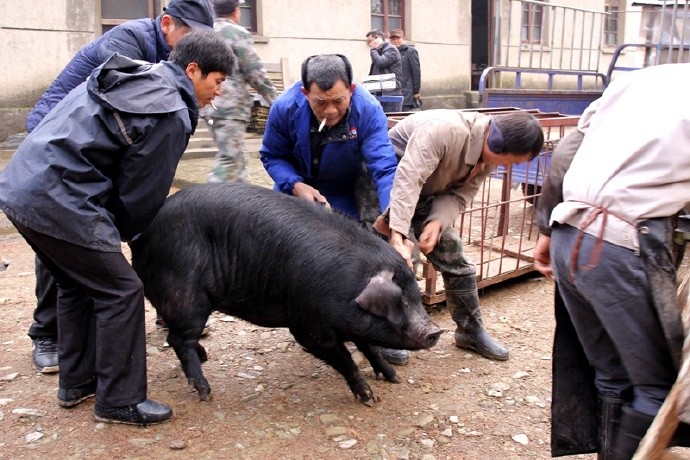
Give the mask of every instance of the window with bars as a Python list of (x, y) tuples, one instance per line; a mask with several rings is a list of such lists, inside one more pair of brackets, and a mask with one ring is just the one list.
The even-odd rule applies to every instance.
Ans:
[(398, 28), (404, 28), (404, 0), (371, 0), (371, 30), (379, 29), (387, 33), (391, 30)]
[(521, 39), (522, 43), (540, 44), (543, 43), (543, 36), (544, 14), (545, 9), (543, 5), (539, 5), (531, 3), (522, 3), (521, 28)]
[(101, 33), (104, 33), (116, 26), (130, 20), (144, 18), (151, 18), (156, 17), (154, 10), (154, 0), (100, 0), (101, 8)]
[(623, 40), (619, 40), (619, 35), (621, 31), (621, 4), (620, 0), (606, 0), (605, 12), (608, 13), (605, 17), (604, 22), (604, 45), (609, 46), (616, 46)]
[[(100, 0), (101, 6), (101, 33), (104, 33), (118, 25), (133, 19), (148, 18), (154, 18), (158, 16), (157, 12), (154, 9), (154, 0)], [(253, 33), (257, 33), (257, 0), (246, 0), (239, 5), (241, 10), (240, 24)], [(169, 2), (162, 0), (155, 3), (163, 6)]]
[(246, 0), (239, 5), (241, 9), (240, 25), (244, 27), (252, 33), (255, 34), (257, 33), (257, 0)]

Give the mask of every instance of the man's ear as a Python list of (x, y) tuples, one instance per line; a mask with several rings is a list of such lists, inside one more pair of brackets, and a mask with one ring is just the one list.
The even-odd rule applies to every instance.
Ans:
[(303, 87), (301, 89), (302, 93), (306, 96), (308, 96), (309, 92), (310, 91)]
[(353, 82), (351, 85), (351, 89), (350, 87), (352, 93), (354, 93), (356, 86), (355, 82), (354, 84)]
[(164, 14), (161, 19), (161, 29), (165, 36), (170, 30), (170, 27), (174, 25), (174, 23), (171, 16)]
[(190, 79), (194, 81), (194, 76), (199, 72), (200, 74), (200, 68), (197, 63), (193, 62), (189, 63), (185, 70), (185, 72)]

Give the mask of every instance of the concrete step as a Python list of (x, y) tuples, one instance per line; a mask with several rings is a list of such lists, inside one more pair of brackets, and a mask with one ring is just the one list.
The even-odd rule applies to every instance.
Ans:
[(181, 158), (181, 160), (185, 160), (205, 158), (214, 158), (218, 150), (215, 146), (209, 147), (203, 147), (187, 148)]
[(210, 137), (200, 137), (192, 136), (186, 149), (209, 148), (215, 148), (216, 146), (215, 141)]

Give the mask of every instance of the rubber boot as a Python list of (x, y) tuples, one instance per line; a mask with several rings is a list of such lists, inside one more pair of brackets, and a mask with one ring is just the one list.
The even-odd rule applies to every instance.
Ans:
[(446, 304), (452, 318), (458, 326), (454, 335), (456, 347), (472, 350), (489, 359), (504, 361), (510, 357), (507, 349), (491, 337), (485, 329), (482, 321), (475, 275), (458, 276), (442, 273), (445, 287)]
[(642, 440), (653, 421), (654, 417), (650, 415), (645, 414), (635, 411), (628, 407), (622, 407), (620, 423), (617, 435), (615, 435), (612, 460), (631, 460), (637, 449), (641, 440)]
[(597, 458), (599, 460), (613, 460), (613, 446), (614, 436), (618, 429), (620, 422), (622, 403), (622, 399), (610, 396), (599, 396), (599, 410), (597, 414), (599, 431), (599, 444)]

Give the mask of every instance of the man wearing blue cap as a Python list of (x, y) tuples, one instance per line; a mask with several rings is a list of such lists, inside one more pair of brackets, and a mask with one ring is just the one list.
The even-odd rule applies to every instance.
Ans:
[[(115, 52), (132, 59), (156, 63), (167, 59), (178, 40), (193, 28), (211, 30), (213, 25), (213, 10), (208, 0), (171, 0), (163, 13), (155, 19), (146, 18), (130, 21), (115, 27), (84, 47), (75, 55), (33, 107), (26, 120), (27, 131), (31, 133), (50, 111), (73, 89), (86, 80), (93, 70), (104, 62)], [(34, 312), (34, 321), (28, 333), (32, 340), (33, 351), (32, 356), (35, 369), (43, 373), (53, 373), (59, 371), (57, 351), (57, 287), (55, 281), (39, 260), (36, 258), (36, 286), (37, 306)]]
[(508, 360), (509, 351), (489, 335), (482, 323), (476, 280), (476, 267), (463, 251), (462, 240), (454, 225), (459, 213), (466, 209), (493, 166), (525, 162), (535, 157), (542, 149), (544, 138), (542, 128), (534, 116), (526, 112), (516, 112), (495, 116), (451, 110), (428, 110), (409, 115), (388, 131), (397, 156), (401, 159), (396, 170), (388, 208), (373, 226), (381, 233), (389, 237), (390, 244), (412, 265), (411, 251), (415, 243), (407, 239), (414, 237), (428, 260), (443, 276), (447, 308), (457, 326), (454, 337), (456, 347), (474, 351), (489, 359)]

